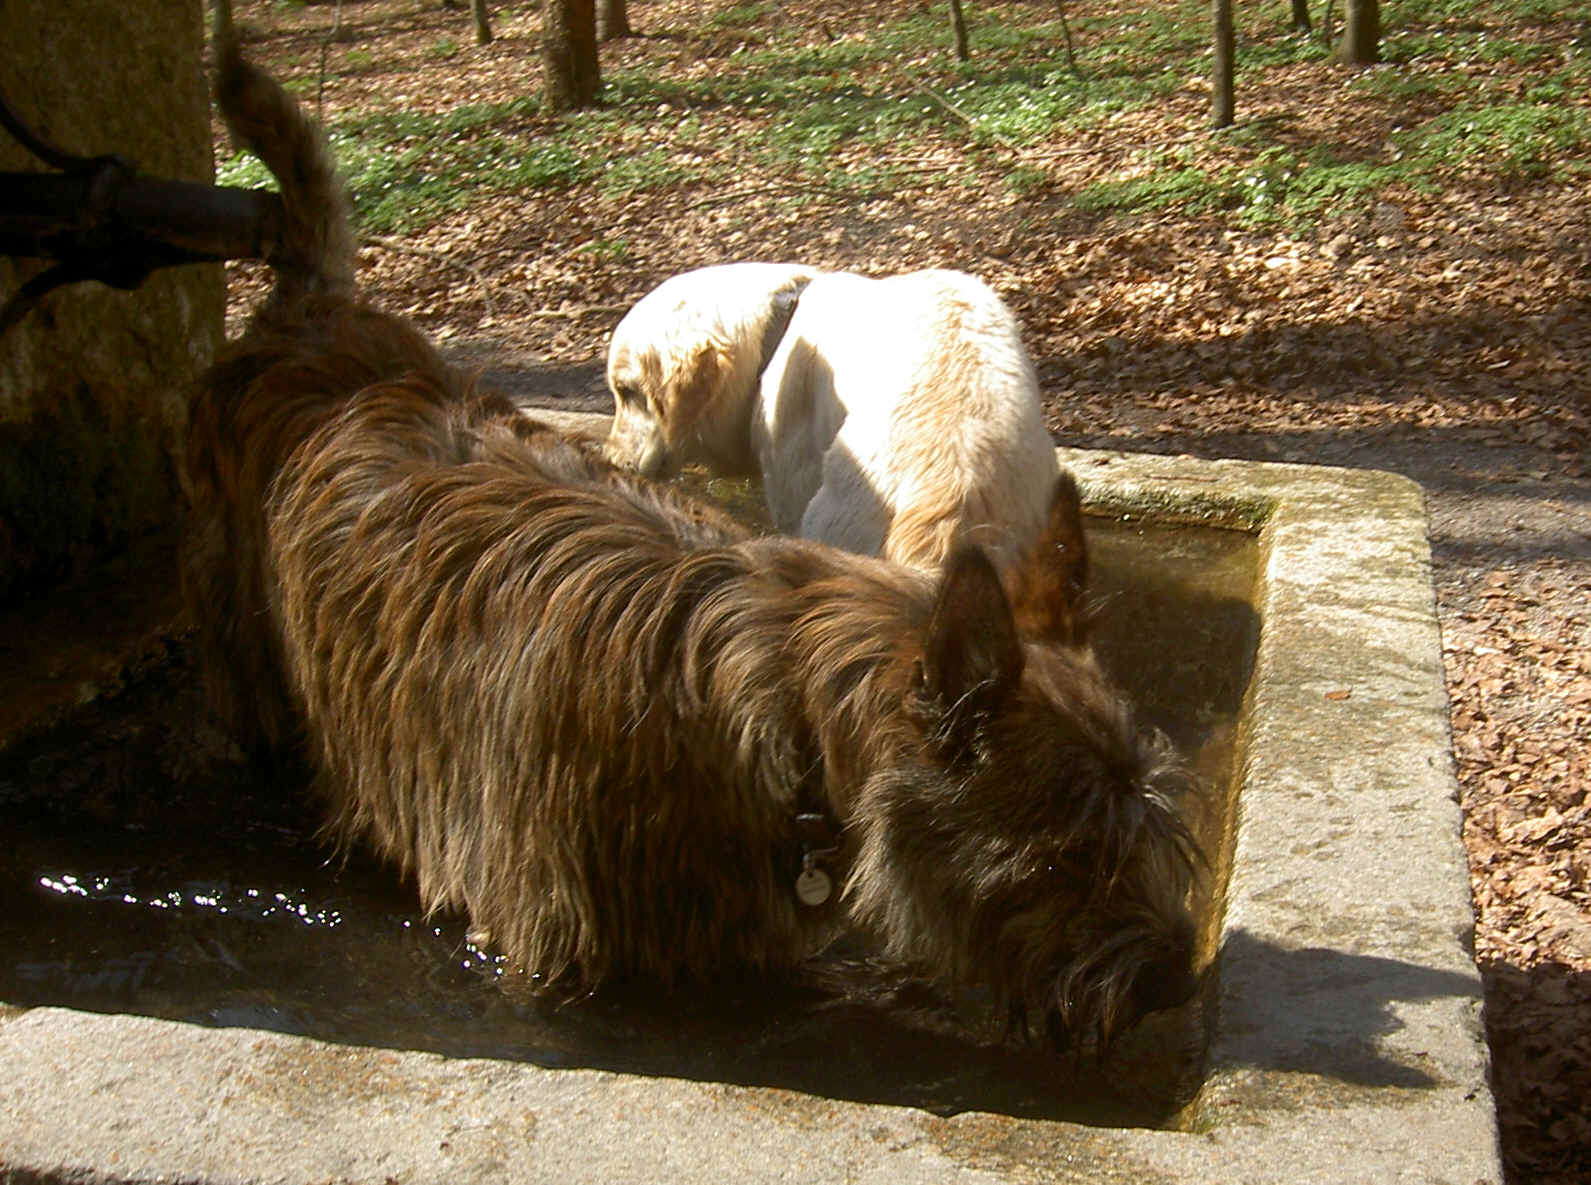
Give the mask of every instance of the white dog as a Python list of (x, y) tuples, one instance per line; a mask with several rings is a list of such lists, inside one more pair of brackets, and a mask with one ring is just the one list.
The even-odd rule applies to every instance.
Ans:
[(1035, 376), (1013, 315), (989, 287), (967, 274), (933, 269), (879, 279), (781, 264), (740, 263), (700, 269), (668, 279), (632, 307), (613, 333), (607, 375), (617, 405), (606, 449), (609, 458), (653, 476), (669, 476), (693, 461), (725, 474), (760, 474), (776, 528), (924, 569), (938, 568), (960, 540), (978, 541), (1001, 565), (1041, 532), (1059, 467), (1041, 413)]

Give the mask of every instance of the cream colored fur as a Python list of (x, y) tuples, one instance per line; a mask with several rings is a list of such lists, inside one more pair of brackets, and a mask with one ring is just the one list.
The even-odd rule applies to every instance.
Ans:
[[(607, 369), (617, 411), (606, 449), (610, 458), (654, 476), (669, 476), (685, 463), (701, 463), (721, 473), (760, 473), (777, 528), (924, 569), (939, 568), (958, 540), (981, 542), (1002, 566), (1042, 529), (1058, 467), (1040, 409), (1036, 381), (1013, 315), (989, 287), (964, 272), (930, 270), (877, 279), (783, 264), (740, 263), (700, 269), (664, 281), (630, 310), (613, 334)], [(781, 334), (780, 315), (795, 308)]]

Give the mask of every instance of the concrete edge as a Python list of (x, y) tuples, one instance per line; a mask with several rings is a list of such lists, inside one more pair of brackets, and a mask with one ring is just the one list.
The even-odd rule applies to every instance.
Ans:
[[(1356, 1180), (1397, 1180), (1418, 1165), (1430, 1180), (1470, 1183), (1503, 1179), (1481, 1009), (1482, 986), (1473, 957), (1473, 917), (1422, 489), (1406, 477), (1380, 471), (1059, 450), (1096, 507), (1258, 531), (1262, 554), (1262, 631), (1240, 745), (1243, 782), (1221, 933), (1221, 958), (1207, 1082), (1193, 1110), (1192, 1123), (1233, 1154), (1261, 1155), (1270, 1140), (1320, 1124), (1352, 1154), (1344, 1169)], [(1347, 734), (1378, 739), (1366, 753), (1335, 742)]]
[[(841, 1173), (850, 1180), (1425, 1181), (1470, 1185), (1502, 1180), (1470, 937), (1472, 925), (1421, 491), (1404, 477), (1365, 471), (1060, 449), (1060, 459), (1077, 473), (1091, 511), (1258, 531), (1265, 562), (1264, 624), (1243, 744), (1245, 780), (1224, 919), (1209, 1076), (1188, 1132), (1112, 1131), (967, 1114), (945, 1119), (880, 1106), (848, 1121), (846, 1105), (809, 1099), (783, 1119), (760, 1094), (748, 1112), (736, 1089), (709, 1083), (651, 1083), (598, 1072), (461, 1062), (394, 1050), (330, 1050), (352, 1066), (348, 1098), (320, 1102), (291, 1095), (291, 1067), (328, 1051), (312, 1040), (253, 1030), (212, 1030), (141, 1018), (101, 1018), (49, 1008), (0, 1015), (0, 1180), (157, 1180), (172, 1171), (161, 1150), (170, 1134), (198, 1123), (214, 1133), (206, 1163), (182, 1166), (183, 1180), (373, 1179), (357, 1151), (385, 1126), (421, 1132), (391, 1164), (400, 1180), (518, 1180), (773, 1179)], [(54, 1137), (63, 1102), (85, 1112), (75, 1123), (120, 1132), (121, 1164), (93, 1167)], [(705, 1134), (647, 1143), (639, 1116), (684, 1108)], [(42, 1070), (59, 1088), (46, 1100), (4, 1086), (6, 1066)], [(635, 1130), (629, 1156), (589, 1154), (589, 1130)], [(270, 1143), (281, 1113), (306, 1126), (302, 1152)], [(600, 436), (607, 416), (535, 412), (588, 436)], [(833, 1111), (834, 1146), (810, 1138), (811, 1107)], [(1382, 741), (1371, 753), (1349, 753), (1332, 739), (1353, 729)], [(846, 1126), (866, 1124), (877, 1147), (846, 1145)], [(347, 1149), (331, 1161), (308, 1159), (309, 1147)], [(164, 1058), (164, 1089), (147, 1071)]]

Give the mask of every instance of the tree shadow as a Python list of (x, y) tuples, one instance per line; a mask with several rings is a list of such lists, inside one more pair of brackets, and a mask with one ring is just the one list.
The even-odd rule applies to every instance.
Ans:
[(1485, 989), (1485, 1020), (1493, 1061), (1493, 1084), (1498, 1104), (1502, 1149), (1509, 1182), (1560, 1185), (1591, 1179), (1591, 1066), (1582, 1052), (1591, 1029), (1591, 972), (1553, 961), (1522, 968), (1496, 959), (1480, 963)]
[[(1238, 334), (1193, 339), (1137, 333), (1130, 340), (1107, 334), (1088, 337), (1071, 350), (1042, 358), (1041, 373), (1046, 385), (1104, 392), (1139, 393), (1186, 386), (1242, 384), (1245, 389), (1268, 388), (1305, 400), (1328, 403), (1360, 401), (1369, 393), (1392, 404), (1428, 400), (1422, 384), (1434, 377), (1451, 379), (1446, 393), (1476, 404), (1517, 397), (1524, 386), (1517, 371), (1559, 358), (1559, 332), (1579, 334), (1587, 302), (1568, 298), (1530, 313), (1500, 303), (1477, 304), (1456, 315), (1405, 317), (1381, 323), (1369, 317), (1300, 322), (1277, 316)], [(1454, 235), (1453, 256), (1519, 262), (1525, 258), (1525, 247), (1483, 249)], [(1462, 366), (1456, 359), (1484, 350), (1510, 364), (1493, 370)], [(1079, 276), (1074, 281), (1080, 288), (1091, 281)]]
[(527, 408), (539, 407), (565, 411), (590, 412), (611, 415), (614, 409), (613, 397), (606, 385), (606, 360), (594, 360), (581, 363), (550, 363), (527, 352), (506, 348), (497, 343), (474, 342), (453, 342), (442, 353), (451, 365), (475, 376), (481, 386), (501, 393)]
[(1411, 478), (1430, 491), (1501, 497), (1551, 497), (1574, 509), (1591, 505), (1591, 477), (1569, 476), (1554, 452), (1520, 442), (1511, 444), (1497, 440), (1494, 430), (1463, 425), (1425, 427), (1367, 422), (1359, 425), (1330, 424), (1258, 431), (1227, 427), (1192, 433), (1171, 426), (1138, 428), (1129, 437), (1085, 434), (1063, 441), (1069, 446), (1145, 453), (1388, 470)]
[[(1432, 542), (1438, 554), (1457, 562), (1586, 554), (1591, 548), (1591, 476), (1565, 475), (1562, 452), (1520, 436), (1517, 423), (1485, 421), (1425, 426), (1368, 415), (1358, 422), (1345, 421), (1340, 409), (1365, 395), (1365, 389), (1300, 389), (1287, 393), (1297, 406), (1315, 408), (1319, 424), (1281, 429), (1226, 426), (1197, 430), (1181, 426), (1187, 412), (1162, 420), (1141, 416), (1126, 435), (1118, 427), (1131, 413), (1124, 410), (1137, 390), (1125, 384), (1118, 389), (1073, 387), (1046, 400), (1064, 423), (1057, 442), (1072, 447), (1162, 455), (1376, 469), (1407, 476), (1436, 498), (1451, 496), (1500, 505), (1548, 499), (1562, 510), (1558, 521), (1499, 536), (1482, 521), (1466, 518), (1462, 536), (1436, 525)], [(506, 363), (486, 363), (492, 352), (454, 352), (457, 363), (480, 370), (482, 381), (526, 406), (608, 414), (613, 409), (599, 363), (549, 364), (518, 355)], [(1101, 407), (1115, 407), (1116, 425), (1090, 416)], [(1084, 406), (1069, 402), (1075, 391), (1089, 401)]]
[[(1150, 333), (1090, 335), (1070, 350), (1039, 359), (1047, 406), (1061, 443), (1076, 447), (1378, 469), (1399, 473), (1418, 482), (1437, 501), (1432, 510), (1465, 506), (1481, 512), (1448, 519), (1433, 513), (1437, 548), (1460, 560), (1495, 555), (1586, 554), (1591, 518), (1591, 479), (1584, 428), (1587, 404), (1566, 376), (1591, 358), (1583, 299), (1527, 311), (1488, 303), (1446, 316), (1302, 323), (1280, 316), (1239, 335), (1191, 340)], [(1522, 503), (1551, 503), (1555, 511), (1522, 525), (1506, 508)]]

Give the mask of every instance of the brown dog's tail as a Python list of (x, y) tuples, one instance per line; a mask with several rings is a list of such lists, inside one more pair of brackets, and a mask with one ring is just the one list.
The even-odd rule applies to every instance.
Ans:
[(266, 255), (278, 278), (269, 307), (281, 309), (315, 293), (353, 296), (356, 249), (347, 199), (322, 128), (278, 82), (244, 59), (232, 21), (229, 0), (216, 0), (214, 43), (217, 61), (216, 102), (234, 140), (260, 159), (280, 184), (284, 215), (278, 240)]

